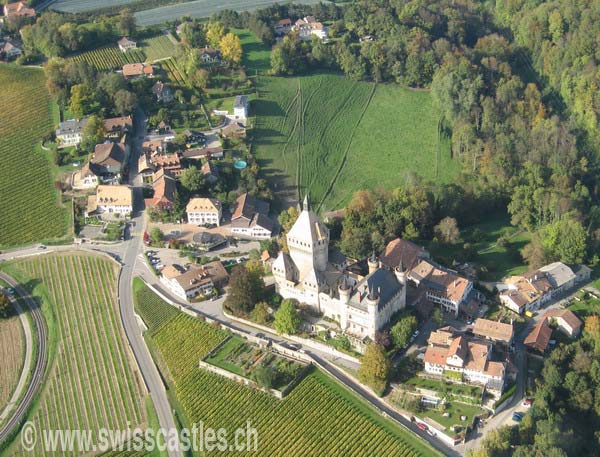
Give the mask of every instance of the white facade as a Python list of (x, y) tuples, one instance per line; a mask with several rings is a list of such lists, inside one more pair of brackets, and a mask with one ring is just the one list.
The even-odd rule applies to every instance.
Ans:
[(231, 230), (232, 234), (240, 235), (241, 236), (254, 238), (261, 239), (269, 239), (272, 233), (271, 230), (266, 228), (255, 225), (250, 227), (232, 227)]
[(205, 282), (207, 283), (200, 282), (196, 287), (185, 289), (177, 279), (178, 278), (167, 278), (161, 275), (160, 281), (175, 295), (179, 298), (187, 301), (202, 294), (205, 295), (212, 293), (214, 286), (212, 282)]
[(218, 227), (220, 224), (220, 212), (187, 212), (187, 218), (189, 223), (202, 225), (203, 224), (216, 224)]
[(308, 203), (305, 199), (304, 208), (295, 224), (287, 235), (289, 254), (281, 252), (272, 267), (276, 288), (279, 294), (286, 298), (293, 298), (312, 307), (316, 311), (338, 322), (343, 332), (359, 340), (366, 338), (375, 339), (375, 333), (388, 323), (393, 314), (404, 307), (406, 302), (406, 280), (403, 272), (393, 273), (379, 267), (378, 261), (371, 261), (369, 265), (369, 275), (359, 280), (347, 277), (328, 262), (329, 230), (308, 207)]
[(244, 95), (245, 96), (236, 96), (234, 103), (234, 107), (233, 118), (237, 120), (245, 120), (248, 116), (248, 97)]

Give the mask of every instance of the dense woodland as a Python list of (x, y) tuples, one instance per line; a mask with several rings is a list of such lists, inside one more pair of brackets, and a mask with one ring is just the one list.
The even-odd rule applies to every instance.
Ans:
[[(363, 214), (350, 212), (351, 219), (344, 224), (346, 252), (361, 256), (393, 235), (429, 236), (433, 225), (446, 216), (456, 217), (461, 225), (484, 218), (489, 208), (508, 207), (514, 225), (536, 234), (523, 255), (535, 266), (562, 258), (567, 262), (598, 261), (600, 216), (598, 201), (599, 146), (598, 115), (600, 108), (598, 61), (600, 12), (591, 1), (573, 2), (499, 1), (497, 5), (466, 0), (417, 1), (365, 0), (344, 5), (276, 6), (254, 13), (222, 13), (218, 17), (223, 23), (252, 28), (267, 44), (274, 42), (270, 25), (282, 17), (297, 17), (309, 13), (330, 24), (331, 43), (325, 44), (316, 39), (304, 44), (292, 35), (274, 46), (271, 61), (273, 74), (293, 74), (324, 67), (342, 71), (352, 79), (399, 83), (417, 88), (430, 88), (442, 114), (441, 124), (451, 137), (453, 157), (464, 164), (464, 174), (459, 185), (441, 187), (434, 184), (419, 183), (420, 192), (424, 189), (431, 204), (425, 209), (426, 215), (410, 222), (388, 222), (390, 218), (403, 218), (396, 212), (398, 201), (368, 208), (382, 217), (378, 220), (364, 214), (365, 207), (358, 204)], [(576, 254), (564, 256), (571, 248), (558, 245), (565, 236)], [(389, 214), (382, 206), (391, 206)]]

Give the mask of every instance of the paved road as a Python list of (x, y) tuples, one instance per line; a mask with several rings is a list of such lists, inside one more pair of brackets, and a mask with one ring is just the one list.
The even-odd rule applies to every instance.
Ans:
[(31, 379), (26, 391), (21, 401), (14, 411), (13, 415), (5, 422), (0, 430), (0, 443), (18, 428), (23, 420), (30, 406), (42, 383), (47, 363), (47, 327), (41, 310), (36, 302), (22, 286), (6, 273), (0, 272), (0, 277), (14, 289), (16, 293), (28, 307), (31, 313), (37, 333), (38, 346), (37, 357)]

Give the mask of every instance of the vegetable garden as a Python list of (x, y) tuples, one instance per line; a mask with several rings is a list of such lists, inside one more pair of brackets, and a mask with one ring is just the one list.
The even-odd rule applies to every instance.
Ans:
[(0, 229), (0, 247), (27, 243), (59, 237), (67, 233), (67, 212), (61, 205), (59, 197), (53, 186), (49, 160), (43, 155), (35, 152), (34, 148), (48, 132), (54, 128), (51, 116), (51, 99), (45, 87), (45, 79), (43, 71), (39, 69), (18, 67), (11, 65), (0, 65), (0, 72), (0, 128)]
[[(30, 417), (36, 424), (39, 430), (74, 430), (81, 429), (97, 431), (101, 428), (120, 430), (146, 424), (148, 419), (144, 404), (145, 392), (122, 330), (116, 294), (117, 268), (113, 262), (96, 256), (80, 255), (51, 255), (22, 261), (9, 265), (10, 272), (31, 290), (34, 296), (43, 301), (42, 309), (49, 324), (50, 365), (45, 386)], [(14, 451), (23, 455), (30, 455), (15, 442)], [(75, 453), (61, 452), (61, 455), (75, 455)], [(35, 450), (38, 456), (41, 450), (38, 446)]]
[(227, 336), (226, 332), (184, 314), (180, 314), (163, 325), (152, 338), (159, 352), (174, 385), (174, 390), (186, 420), (190, 423), (202, 421), (208, 427), (224, 427), (229, 430), (246, 426), (248, 421), (258, 431), (260, 453), (266, 455), (393, 455), (402, 456), (437, 455), (434, 451), (418, 438), (380, 416), (363, 402), (320, 371), (314, 370), (283, 400), (279, 400), (268, 394), (239, 384), (198, 368), (198, 359), (203, 357)]

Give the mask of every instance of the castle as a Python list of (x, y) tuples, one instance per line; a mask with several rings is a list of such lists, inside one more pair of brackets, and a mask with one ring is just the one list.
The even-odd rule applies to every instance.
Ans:
[(368, 260), (368, 273), (364, 276), (354, 274), (329, 263), (329, 230), (310, 208), (306, 196), (301, 214), (287, 235), (287, 242), (289, 253), (280, 252), (272, 267), (277, 292), (284, 298), (293, 298), (338, 323), (342, 331), (356, 343), (363, 342), (368, 338), (374, 341), (376, 333), (389, 322), (393, 314), (405, 307), (406, 301), (406, 277), (401, 268), (393, 271), (383, 268), (379, 260), (374, 257)]

